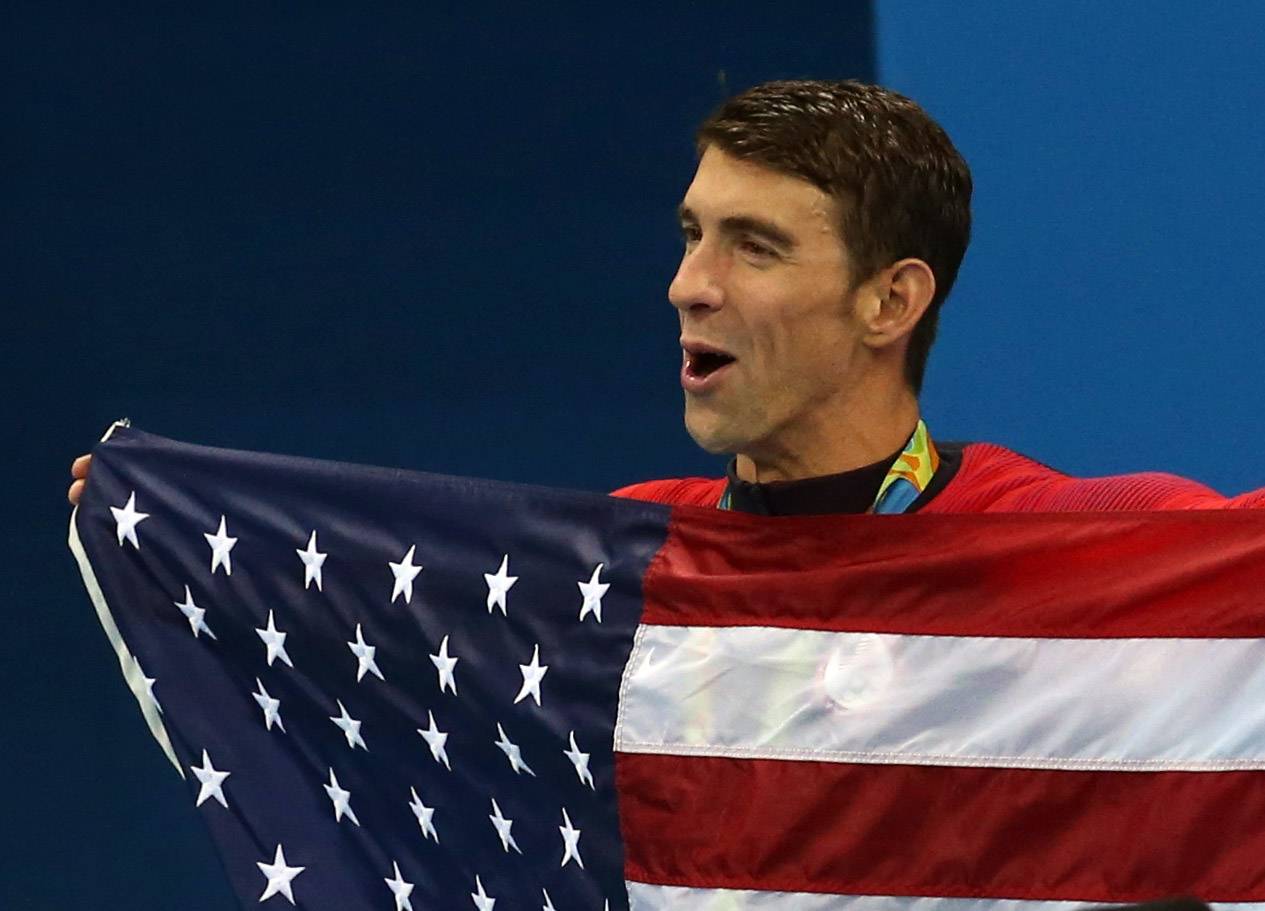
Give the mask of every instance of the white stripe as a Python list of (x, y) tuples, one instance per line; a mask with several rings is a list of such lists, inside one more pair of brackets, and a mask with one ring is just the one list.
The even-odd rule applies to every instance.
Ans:
[(615, 745), (621, 751), (820, 761), (1138, 771), (1173, 770), (1210, 771), (1265, 768), (1265, 639), (1047, 639), (839, 633), (759, 627), (642, 627), (638, 632), (621, 695)]
[[(915, 897), (870, 895), (837, 895), (810, 893), (691, 888), (654, 885), (627, 881), (631, 911), (1066, 911), (1110, 904), (1090, 901), (1057, 901), (969, 898)], [(1234, 903), (1217, 902), (1215, 908), (1219, 911), (1264, 911), (1265, 903), (1244, 902)]]
[(1089, 902), (885, 896), (877, 895), (840, 895), (813, 893), (693, 888), (653, 885), (631, 881), (627, 883), (632, 911), (766, 911), (1069, 911), (1086, 907)]

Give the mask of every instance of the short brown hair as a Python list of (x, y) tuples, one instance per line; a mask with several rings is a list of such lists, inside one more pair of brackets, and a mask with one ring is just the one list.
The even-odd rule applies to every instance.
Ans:
[(952, 287), (969, 240), (972, 182), (969, 168), (944, 131), (917, 103), (891, 90), (854, 81), (795, 81), (763, 82), (728, 100), (702, 124), (695, 136), (699, 154), (712, 144), (727, 153), (809, 181), (840, 202), (842, 236), (857, 273), (851, 277), (853, 287), (899, 259), (913, 256), (928, 263), (936, 279), (935, 297), (909, 339), (905, 369), (906, 378), (915, 392), (920, 391), (929, 351), (935, 338), (940, 307)]

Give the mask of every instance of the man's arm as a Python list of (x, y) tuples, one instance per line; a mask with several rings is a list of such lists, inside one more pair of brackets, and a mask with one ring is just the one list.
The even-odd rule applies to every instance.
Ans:
[(672, 505), (689, 505), (707, 507), (715, 507), (725, 489), (726, 479), (685, 478), (641, 482), (623, 487), (611, 492), (611, 496), (642, 500)]

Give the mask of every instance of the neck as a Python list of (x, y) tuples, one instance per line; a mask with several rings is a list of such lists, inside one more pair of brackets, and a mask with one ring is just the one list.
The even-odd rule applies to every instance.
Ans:
[(735, 469), (739, 478), (749, 482), (789, 481), (840, 473), (870, 465), (901, 449), (919, 421), (918, 402), (912, 391), (903, 386), (888, 396), (860, 394), (852, 396), (853, 407), (826, 418), (817, 425), (794, 434), (784, 434), (776, 440), (737, 454)]

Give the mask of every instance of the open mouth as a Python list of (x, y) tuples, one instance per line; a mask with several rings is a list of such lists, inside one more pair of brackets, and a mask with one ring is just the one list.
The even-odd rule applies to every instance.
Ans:
[(699, 343), (683, 344), (684, 362), (684, 373), (686, 377), (695, 380), (701, 380), (705, 379), (737, 359), (721, 349)]
[(704, 352), (688, 356), (687, 361), (687, 368), (692, 375), (702, 378), (707, 376), (729, 363), (735, 360), (732, 356), (716, 352)]

